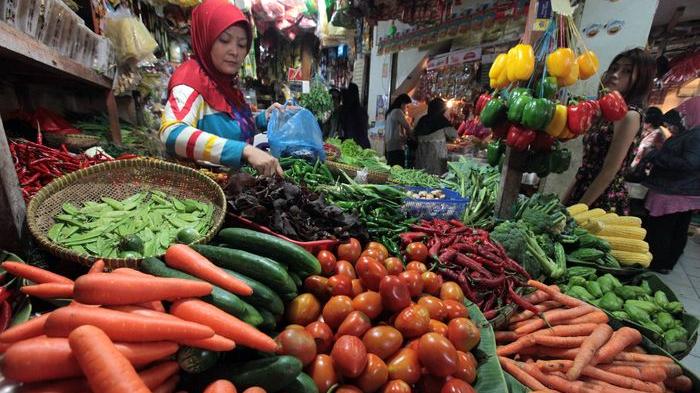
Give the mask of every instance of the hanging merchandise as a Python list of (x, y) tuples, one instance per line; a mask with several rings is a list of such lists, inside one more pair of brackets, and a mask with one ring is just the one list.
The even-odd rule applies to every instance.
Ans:
[(317, 7), (309, 7), (307, 0), (286, 0), (282, 1), (262, 0), (255, 0), (252, 5), (252, 10), (255, 16), (256, 23), (259, 29), (263, 32), (272, 27), (284, 35), (290, 40), (294, 40), (300, 31), (313, 31), (317, 29), (318, 13)]
[(355, 26), (354, 18), (350, 14), (350, 4), (349, 0), (337, 0), (335, 10), (331, 18), (330, 23), (335, 26), (350, 29), (354, 28)]
[(119, 10), (109, 15), (105, 21), (105, 27), (104, 32), (106, 37), (110, 39), (116, 51), (118, 63), (122, 64), (128, 61), (133, 61), (137, 63), (151, 56), (157, 47), (157, 43), (143, 23), (139, 19), (135, 17), (128, 11)]

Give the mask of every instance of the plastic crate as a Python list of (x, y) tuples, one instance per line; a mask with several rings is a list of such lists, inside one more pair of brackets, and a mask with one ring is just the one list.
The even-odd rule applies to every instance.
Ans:
[(36, 37), (38, 33), (40, 24), (40, 17), (42, 14), (42, 2), (35, 0), (15, 0), (18, 2), (17, 13), (15, 23), (15, 27), (19, 30), (33, 37)]
[[(436, 218), (447, 219), (461, 219), (469, 202), (469, 198), (461, 197), (457, 192), (447, 189), (441, 189), (445, 195), (445, 199), (422, 199), (406, 198), (402, 207), (402, 211), (408, 216), (426, 219)], [(431, 191), (435, 189), (423, 187), (404, 187), (406, 190), (415, 192), (426, 191)]]

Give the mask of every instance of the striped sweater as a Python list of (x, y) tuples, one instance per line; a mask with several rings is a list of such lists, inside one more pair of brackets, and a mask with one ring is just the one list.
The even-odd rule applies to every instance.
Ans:
[[(186, 85), (178, 85), (173, 88), (169, 97), (161, 120), (160, 139), (165, 144), (167, 152), (172, 155), (198, 161), (203, 161), (235, 168), (240, 168), (244, 146), (252, 141), (252, 135), (244, 135), (238, 121), (233, 118), (228, 114), (217, 111), (209, 106), (198, 92)], [(263, 112), (255, 119), (255, 123), (258, 128), (266, 128), (266, 120)]]

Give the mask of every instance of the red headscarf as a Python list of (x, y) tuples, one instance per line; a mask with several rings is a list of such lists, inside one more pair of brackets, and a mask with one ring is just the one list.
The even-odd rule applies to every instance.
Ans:
[(203, 96), (208, 105), (218, 111), (227, 113), (231, 113), (231, 105), (238, 107), (247, 107), (243, 94), (239, 89), (233, 86), (232, 77), (219, 72), (212, 62), (210, 52), (214, 43), (221, 33), (234, 24), (238, 24), (245, 29), (248, 35), (248, 48), (252, 43), (252, 36), (250, 23), (240, 9), (227, 0), (206, 0), (192, 11), (191, 36), (194, 58), (183, 63), (174, 73), (169, 83), (169, 92), (177, 85), (186, 85), (191, 87)]

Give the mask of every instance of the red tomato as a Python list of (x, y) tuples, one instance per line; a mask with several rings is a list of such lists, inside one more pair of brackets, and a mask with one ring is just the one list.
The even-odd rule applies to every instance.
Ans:
[(377, 355), (382, 359), (386, 359), (395, 354), (400, 349), (403, 342), (403, 337), (399, 331), (390, 326), (383, 325), (371, 328), (363, 335), (363, 342), (368, 352)]
[(364, 371), (357, 379), (355, 383), (363, 392), (368, 393), (375, 392), (388, 381), (388, 368), (384, 361), (376, 355), (371, 353), (367, 355), (368, 360), (367, 365)]
[(403, 271), (404, 271), (403, 263), (399, 258), (395, 257), (389, 257), (384, 260), (383, 263), (389, 275), (397, 275)]
[(353, 308), (358, 311), (361, 311), (371, 319), (373, 319), (379, 316), (383, 310), (382, 305), (382, 299), (379, 293), (371, 291), (367, 291), (360, 294), (355, 297), (352, 301)]
[(331, 329), (325, 322), (315, 321), (306, 326), (305, 330), (313, 337), (316, 344), (317, 353), (328, 353), (332, 347), (333, 341), (333, 333)]
[(314, 339), (310, 333), (303, 329), (286, 329), (279, 334), (275, 339), (278, 344), (278, 347), (276, 353), (280, 355), (289, 355), (297, 357), (302, 363), (305, 366), (312, 362), (316, 355), (316, 344)]
[(317, 258), (321, 266), (322, 274), (326, 276), (330, 276), (330, 275), (334, 274), (336, 266), (336, 259), (335, 255), (331, 252), (326, 250), (322, 250), (317, 254)]
[(403, 336), (407, 338), (421, 336), (429, 331), (430, 315), (428, 311), (424, 306), (416, 305), (412, 305), (402, 310), (396, 318), (394, 324), (395, 328), (401, 332)]
[(382, 263), (385, 258), (384, 254), (380, 251), (374, 248), (367, 248), (366, 250), (361, 253), (361, 257), (365, 256), (373, 258)]
[(450, 299), (443, 301), (447, 311), (447, 315), (448, 319), (452, 319), (470, 316), (468, 310), (464, 304)]
[(396, 276), (385, 276), (381, 281), (379, 287), (379, 291), (384, 309), (394, 312), (401, 310), (410, 305), (411, 301), (409, 289), (407, 285), (400, 279)]
[(346, 317), (339, 327), (336, 334), (336, 338), (346, 335), (360, 337), (372, 326), (370, 318), (361, 311), (353, 311)]
[(457, 351), (458, 357), (458, 369), (453, 375), (453, 377), (463, 380), (468, 383), (471, 384), (476, 380), (476, 374), (477, 362), (474, 356), (470, 351), (466, 353), (461, 351)]
[(412, 393), (411, 386), (402, 380), (392, 380), (387, 383), (383, 388), (381, 392), (384, 393)]
[(360, 279), (353, 279), (352, 282), (352, 287), (353, 297), (355, 297), (365, 292), (364, 288)]
[(427, 247), (424, 243), (420, 242), (415, 242), (408, 244), (405, 251), (409, 260), (421, 262), (425, 262), (428, 256), (428, 251), (429, 251)]
[(338, 383), (338, 377), (335, 370), (333, 359), (330, 356), (321, 354), (316, 356), (316, 357), (310, 366), (308, 372), (309, 376), (313, 379), (320, 392), (326, 392), (334, 385)]
[(417, 352), (419, 348), (419, 344), (420, 340), (419, 338), (415, 338), (407, 343), (404, 347), (404, 348), (408, 348), (412, 349)]
[(439, 393), (476, 393), (474, 389), (471, 385), (464, 381), (459, 379), (451, 379), (445, 383)]
[(440, 321), (444, 320), (447, 315), (447, 311), (445, 305), (441, 300), (436, 297), (432, 296), (423, 296), (418, 300), (417, 304), (421, 305), (426, 307), (430, 313), (431, 318)]
[(455, 318), (450, 321), (448, 325), (448, 330), (447, 337), (455, 346), (459, 350), (465, 352), (471, 351), (480, 341), (480, 330), (467, 318)]
[(340, 295), (342, 296), (334, 296), (327, 302), (323, 308), (322, 315), (325, 322), (332, 329), (336, 329), (353, 310), (352, 301), (349, 297)]
[(382, 261), (389, 257), (389, 252), (387, 248), (381, 243), (375, 242), (371, 242), (367, 245), (367, 249), (374, 249), (380, 253), (381, 255), (381, 259)]
[(362, 389), (361, 391), (358, 387), (351, 385), (341, 385), (333, 392), (338, 393), (362, 393)]
[(344, 274), (336, 274), (328, 279), (328, 286), (331, 292), (332, 297), (333, 296), (343, 295), (348, 296), (352, 296), (352, 279), (348, 276)]
[(431, 319), (429, 325), (429, 330), (430, 332), (434, 332), (440, 334), (444, 336), (447, 336), (448, 328), (448, 326), (442, 322), (434, 319)]
[(421, 295), (423, 290), (423, 282), (421, 277), (421, 273), (416, 271), (410, 270), (402, 272), (398, 275), (401, 280), (408, 286), (411, 297), (417, 297)]
[(379, 284), (383, 277), (387, 276), (387, 270), (378, 260), (372, 257), (362, 256), (358, 260), (355, 266), (358, 275), (361, 280), (364, 287), (371, 290), (376, 291), (379, 289)]
[(442, 377), (446, 377), (451, 375), (458, 370), (458, 359), (457, 352), (453, 344), (445, 337), (437, 333), (427, 333), (422, 336), (419, 343), (418, 353), (421, 364), (425, 366), (431, 375)]
[(285, 331), (287, 329), (292, 329), (305, 330), (304, 326), (303, 326), (296, 324), (290, 324), (285, 327)]
[(391, 358), (387, 364), (390, 379), (400, 379), (411, 385), (417, 383), (421, 376), (421, 367), (419, 361), (417, 352), (409, 348), (402, 348), (396, 355)]
[(438, 393), (444, 384), (445, 380), (429, 374), (423, 374), (418, 384), (418, 391), (422, 393)]
[(461, 288), (456, 282), (448, 281), (443, 284), (440, 290), (440, 298), (443, 300), (454, 300), (460, 303), (463, 303), (465, 298), (464, 294)]
[(355, 270), (353, 266), (350, 262), (346, 261), (342, 260), (344, 261), (338, 261), (336, 264), (335, 274), (344, 274), (348, 276), (352, 279), (358, 278), (357, 277)]
[(318, 318), (321, 307), (319, 301), (311, 294), (306, 293), (298, 296), (291, 301), (286, 310), (286, 318), (290, 323), (297, 324), (304, 326), (312, 322)]
[(336, 368), (341, 375), (350, 378), (357, 378), (364, 370), (368, 361), (366, 349), (362, 341), (358, 337), (346, 335), (339, 338), (335, 343), (331, 352), (331, 356)]
[(409, 262), (406, 266), (405, 270), (415, 270), (421, 273), (421, 274), (427, 272), (427, 267), (423, 262), (414, 260), (414, 261)]
[(339, 259), (348, 261), (353, 264), (359, 257), (362, 251), (361, 244), (357, 239), (352, 238), (347, 242), (338, 246), (337, 255)]
[(423, 289), (425, 293), (427, 293), (431, 295), (438, 296), (443, 283), (442, 277), (437, 274), (433, 272), (425, 272), (421, 275), (424, 285)]
[(317, 275), (313, 275), (308, 277), (304, 280), (303, 289), (308, 292), (314, 295), (318, 299), (322, 302), (327, 301), (331, 295), (331, 291), (328, 285), (328, 278), (321, 276)]

